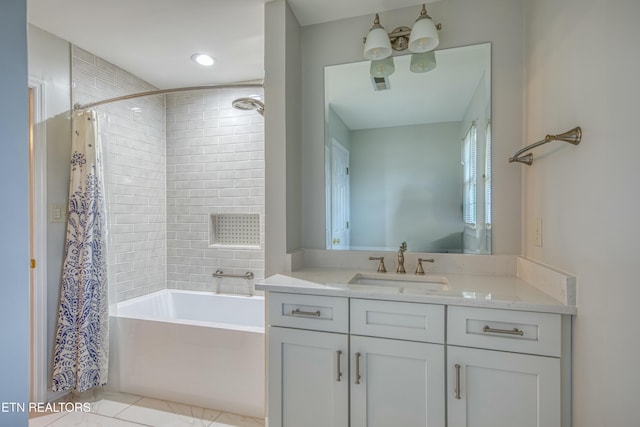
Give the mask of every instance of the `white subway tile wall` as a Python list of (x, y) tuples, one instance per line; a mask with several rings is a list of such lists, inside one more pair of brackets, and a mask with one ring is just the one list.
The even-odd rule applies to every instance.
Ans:
[[(231, 104), (233, 99), (263, 94), (262, 90), (250, 89), (224, 89), (166, 94), (167, 181), (167, 287), (192, 290), (221, 290), (225, 292), (245, 293), (247, 287), (253, 285), (242, 279), (214, 279), (211, 274), (221, 269), (224, 273), (241, 275), (248, 271), (253, 272), (256, 279), (264, 278), (264, 120), (257, 112), (234, 109)], [(212, 241), (212, 215), (258, 214), (260, 223), (256, 245), (222, 244)]]
[[(261, 89), (226, 89), (186, 92), (140, 98), (101, 105), (95, 108), (105, 115), (101, 123), (107, 158), (105, 165), (105, 178), (107, 182), (110, 241), (109, 266), (110, 296), (117, 302), (166, 288), (244, 293), (251, 284), (242, 279), (213, 279), (212, 274), (217, 270), (240, 275), (252, 270), (256, 279), (264, 278), (264, 120), (256, 111), (243, 111), (232, 108), (231, 102), (237, 98), (264, 94)], [(128, 94), (158, 89), (128, 72), (73, 45), (72, 50), (72, 102), (83, 104)], [(217, 244), (211, 241), (211, 215), (259, 214), (259, 244)]]
[[(167, 231), (166, 226), (166, 143), (165, 98), (160, 95), (102, 105), (95, 109), (104, 114), (99, 122), (106, 156), (105, 175), (108, 202), (109, 258), (109, 297), (117, 302), (166, 288)], [(72, 50), (72, 102), (84, 104), (127, 94), (158, 89), (128, 72), (73, 45)]]

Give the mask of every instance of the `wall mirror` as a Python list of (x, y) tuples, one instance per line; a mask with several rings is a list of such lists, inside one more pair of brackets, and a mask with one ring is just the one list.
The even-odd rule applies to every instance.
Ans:
[(423, 252), (491, 254), (491, 45), (487, 43), (430, 52), (428, 57), (413, 58), (409, 55), (392, 57), (379, 64), (366, 61), (325, 67), (325, 166), (326, 188), (326, 248), (337, 250), (397, 250), (402, 241), (406, 241), (410, 252)]

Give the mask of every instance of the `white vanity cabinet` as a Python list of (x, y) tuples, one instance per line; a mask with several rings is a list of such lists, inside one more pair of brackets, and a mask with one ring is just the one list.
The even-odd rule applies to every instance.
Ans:
[(569, 411), (562, 411), (563, 365), (569, 349), (562, 345), (562, 316), (557, 314), (449, 306), (448, 311), (447, 337), (448, 413), (448, 427), (465, 427), (471, 425), (481, 427), (558, 427), (570, 425)]
[(267, 413), (268, 427), (389, 427), (463, 427), (570, 427), (570, 317), (557, 314), (407, 302), (273, 292), (268, 292), (268, 380)]
[[(352, 299), (349, 311), (349, 299), (318, 296), (277, 293), (268, 293), (268, 427), (306, 426), (331, 427), (386, 427), (394, 425), (406, 427), (441, 427), (445, 426), (444, 321), (444, 307), (439, 305)], [(351, 312), (351, 322), (343, 320)], [(411, 339), (391, 339), (392, 335)], [(423, 342), (430, 339), (436, 342)]]
[(268, 353), (267, 388), (268, 426), (345, 427), (349, 426), (349, 376), (348, 299), (320, 296), (277, 293), (267, 293)]

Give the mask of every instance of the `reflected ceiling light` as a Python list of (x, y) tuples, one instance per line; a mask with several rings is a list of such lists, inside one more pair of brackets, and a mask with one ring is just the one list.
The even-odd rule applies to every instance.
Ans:
[(423, 4), (420, 15), (414, 24), (409, 39), (409, 51), (416, 53), (421, 53), (430, 51), (436, 48), (439, 44), (438, 27), (427, 13), (425, 5)]
[(424, 73), (430, 71), (436, 67), (436, 62), (435, 51), (429, 51), (431, 52), (417, 53), (412, 54), (411, 58), (410, 67), (410, 71), (414, 73)]
[(372, 60), (370, 67), (370, 76), (380, 78), (387, 77), (394, 73), (395, 69), (394, 63), (392, 57), (388, 57), (380, 60)]
[(375, 60), (383, 59), (390, 56), (392, 53), (392, 49), (389, 37), (384, 29), (380, 24), (379, 15), (376, 13), (373, 25), (365, 39), (364, 53), (364, 57), (368, 59)]
[(205, 66), (211, 66), (215, 63), (213, 59), (210, 55), (202, 53), (194, 53), (191, 57), (192, 60), (200, 65)]

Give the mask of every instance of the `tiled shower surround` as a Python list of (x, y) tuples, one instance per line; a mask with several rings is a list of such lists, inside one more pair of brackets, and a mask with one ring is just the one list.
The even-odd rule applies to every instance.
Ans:
[[(243, 111), (232, 108), (231, 102), (236, 98), (262, 94), (261, 89), (195, 91), (167, 94), (167, 232), (168, 236), (167, 287), (194, 290), (213, 290), (218, 284), (211, 274), (220, 268), (224, 273), (241, 274), (251, 270), (257, 278), (264, 278), (264, 119), (254, 111)], [(255, 236), (256, 244), (248, 245), (238, 236), (238, 242), (217, 243), (214, 234), (215, 223), (213, 215), (255, 214), (260, 222), (259, 236)], [(248, 284), (242, 279), (229, 279), (219, 283), (225, 292), (239, 291)]]
[[(220, 284), (210, 275), (218, 269), (227, 273), (242, 274), (250, 269), (258, 279), (264, 276), (264, 153), (263, 118), (256, 113), (236, 110), (231, 107), (231, 101), (238, 97), (263, 93), (254, 90), (190, 92), (146, 97), (106, 104), (95, 108), (102, 113), (101, 132), (106, 153), (105, 172), (108, 193), (109, 249), (109, 284), (111, 302), (118, 302), (166, 288), (213, 290)], [(72, 103), (86, 103), (128, 94), (158, 89), (126, 71), (73, 45), (72, 52)], [(217, 247), (211, 239), (211, 214), (257, 214), (260, 222), (259, 244), (251, 246), (226, 245)], [(228, 291), (242, 290), (232, 285), (246, 285), (244, 280), (223, 281)]]

